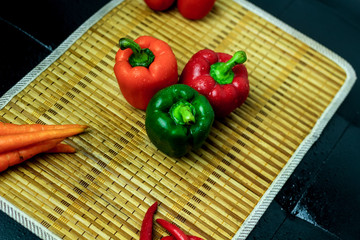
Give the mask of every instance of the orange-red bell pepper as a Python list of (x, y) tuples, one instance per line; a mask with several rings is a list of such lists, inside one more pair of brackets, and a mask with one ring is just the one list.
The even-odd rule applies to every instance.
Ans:
[(133, 41), (123, 37), (119, 42), (120, 48), (117, 53), (115, 59), (114, 72), (118, 82), (121, 91), (125, 99), (134, 107), (143, 110), (145, 110), (150, 100), (156, 92), (162, 89), (178, 82), (178, 70), (176, 58), (170, 46), (165, 42), (150, 36), (142, 36)]

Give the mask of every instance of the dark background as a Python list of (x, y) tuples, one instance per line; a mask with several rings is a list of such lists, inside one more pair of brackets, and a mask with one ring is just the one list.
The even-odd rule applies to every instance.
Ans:
[[(345, 240), (360, 239), (360, 100), (360, 84), (358, 80), (350, 93), (329, 123), (319, 139), (310, 150), (272, 203), (248, 238), (253, 240), (282, 239), (340, 239)], [(0, 84), (0, 97), (47, 56), (87, 19), (110, 0), (39, 0), (33, 1), (15, 0), (2, 2), (0, 9), (1, 43)], [(315, 40), (339, 55), (349, 62), (360, 75), (360, 0), (354, 0), (251, 0), (253, 3), (299, 31)], [(39, 239), (0, 210), (0, 239)]]

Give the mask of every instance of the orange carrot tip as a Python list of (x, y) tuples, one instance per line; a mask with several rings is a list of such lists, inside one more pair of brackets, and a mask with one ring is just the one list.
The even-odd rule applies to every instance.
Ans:
[(1, 172), (5, 170), (9, 167), (19, 164), (33, 157), (38, 154), (45, 152), (52, 148), (53, 148), (63, 140), (63, 138), (58, 138), (60, 139), (54, 139), (30, 145), (16, 150), (3, 153), (0, 153), (0, 172)]
[(79, 128), (59, 129), (49, 130), (34, 132), (6, 135), (0, 136), (0, 153), (12, 151), (27, 146), (37, 143), (53, 139), (60, 138), (65, 138), (76, 135), (83, 132), (86, 129), (77, 127)]
[(77, 150), (73, 147), (67, 144), (61, 143), (58, 144), (54, 147), (50, 149), (47, 151), (45, 152), (48, 153), (75, 153), (76, 151)]

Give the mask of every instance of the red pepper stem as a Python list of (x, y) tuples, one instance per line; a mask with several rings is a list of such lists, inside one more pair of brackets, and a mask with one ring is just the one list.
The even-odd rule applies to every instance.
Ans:
[(234, 73), (232, 69), (235, 65), (244, 63), (247, 59), (246, 54), (244, 51), (237, 51), (233, 56), (231, 59), (226, 62), (218, 62), (214, 64), (211, 65), (210, 70), (210, 75), (217, 83), (222, 84), (228, 84), (232, 83), (234, 77)]
[(142, 49), (139, 44), (132, 40), (127, 38), (120, 38), (119, 43), (120, 49), (124, 50), (130, 48), (133, 52), (133, 53), (129, 58), (129, 62), (132, 67), (141, 66), (145, 67), (149, 67), (152, 62), (154, 61), (155, 57), (151, 50), (147, 48)]

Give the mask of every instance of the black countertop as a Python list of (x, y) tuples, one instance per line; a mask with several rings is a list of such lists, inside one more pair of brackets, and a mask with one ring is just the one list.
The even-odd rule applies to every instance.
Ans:
[[(348, 96), (328, 124), (323, 133), (304, 158), (247, 239), (360, 239), (360, 84), (358, 80)], [(56, 0), (27, 1), (9, 1), (0, 8), (0, 24), (2, 32), (1, 43), (3, 50), (1, 55), (0, 74), (0, 97), (47, 56), (87, 19), (110, 0), (78, 0), (74, 1)], [(333, 51), (349, 62), (359, 75), (360, 69), (360, 0), (280, 0), (276, 1), (258, 0), (251, 0), (251, 2)], [(0, 210), (0, 239), (39, 239)]]

